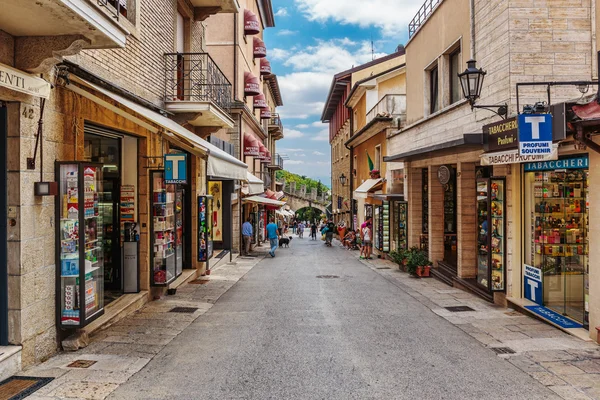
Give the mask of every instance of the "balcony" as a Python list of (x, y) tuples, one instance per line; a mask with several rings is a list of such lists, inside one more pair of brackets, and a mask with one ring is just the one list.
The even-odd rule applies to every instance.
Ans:
[(272, 135), (273, 139), (278, 140), (283, 138), (283, 125), (280, 117), (279, 114), (274, 113), (269, 121), (269, 124), (268, 129), (270, 134)]
[(240, 8), (238, 0), (189, 0), (194, 8), (194, 21), (203, 21), (211, 15), (219, 13), (238, 13)]
[(229, 81), (211, 58), (208, 53), (170, 53), (165, 55), (165, 104), (168, 111), (179, 114), (191, 125), (201, 127), (211, 127), (215, 129), (234, 127), (234, 122), (229, 112), (232, 99), (232, 87)]
[(237, 158), (237, 156), (235, 153), (235, 146), (231, 143), (211, 135), (207, 139), (208, 142), (214, 145), (225, 152), (234, 157)]
[(60, 62), (62, 57), (76, 54), (82, 49), (115, 48), (124, 47), (129, 32), (122, 24), (126, 11), (125, 7), (120, 13), (121, 4), (112, 0), (0, 0), (0, 30), (20, 39), (15, 45), (15, 64), (17, 68), (37, 73), (46, 72), (54, 65)]
[(272, 157), (270, 165), (268, 165), (268, 168), (274, 170), (283, 170), (283, 158), (279, 155), (281, 154), (276, 154)]
[(396, 126), (400, 126), (401, 122), (406, 120), (406, 95), (402, 94), (387, 94), (367, 113), (366, 120), (367, 125), (376, 118), (389, 118), (393, 119), (393, 124)]
[(415, 16), (409, 23), (409, 38), (411, 38), (426, 21), (433, 12), (443, 0), (425, 0), (424, 4), (420, 8)]

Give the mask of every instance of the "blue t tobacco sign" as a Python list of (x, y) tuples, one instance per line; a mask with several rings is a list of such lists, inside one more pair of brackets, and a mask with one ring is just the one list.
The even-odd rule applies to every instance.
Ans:
[(165, 154), (164, 158), (165, 178), (165, 184), (187, 184), (187, 154), (183, 153), (177, 154)]
[(546, 155), (552, 153), (552, 143), (553, 139), (552, 128), (552, 114), (520, 114), (518, 120), (519, 152), (520, 156), (537, 155)]

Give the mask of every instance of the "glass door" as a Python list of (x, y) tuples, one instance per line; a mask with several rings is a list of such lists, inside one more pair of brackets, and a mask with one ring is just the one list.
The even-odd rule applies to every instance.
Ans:
[(184, 192), (182, 188), (177, 188), (175, 195), (175, 252), (176, 256), (175, 260), (176, 264), (175, 273), (178, 277), (182, 272), (183, 268), (184, 254), (184, 206)]
[(152, 276), (151, 283), (155, 286), (166, 286), (177, 278), (176, 267), (176, 228), (175, 205), (176, 194), (175, 191), (175, 185), (164, 183), (164, 171), (152, 171), (152, 218), (151, 222), (152, 240)]
[(505, 271), (506, 259), (505, 254), (506, 250), (505, 233), (506, 228), (505, 215), (506, 211), (505, 198), (505, 181), (501, 178), (492, 178), (490, 181), (489, 191), (490, 195), (490, 227), (489, 238), (491, 278), (491, 291), (501, 291), (505, 290)]
[(450, 181), (444, 186), (444, 257), (444, 261), (456, 270), (457, 267), (457, 261), (458, 257), (457, 248), (457, 233), (456, 224), (457, 220), (456, 205), (456, 170), (452, 167), (453, 172), (452, 172)]

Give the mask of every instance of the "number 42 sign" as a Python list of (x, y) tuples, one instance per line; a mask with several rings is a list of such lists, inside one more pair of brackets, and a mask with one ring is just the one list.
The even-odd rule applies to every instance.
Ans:
[(552, 143), (553, 138), (552, 125), (552, 114), (520, 114), (518, 120), (519, 154), (520, 156), (543, 155), (551, 154), (553, 150)]

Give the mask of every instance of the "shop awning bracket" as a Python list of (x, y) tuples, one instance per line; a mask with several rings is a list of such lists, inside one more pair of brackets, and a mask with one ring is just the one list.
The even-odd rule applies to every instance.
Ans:
[(40, 116), (38, 122), (38, 127), (33, 157), (26, 160), (28, 170), (36, 170), (36, 162), (35, 162), (37, 155), (38, 145), (40, 149), (40, 182), (43, 181), (43, 143), (39, 144), (43, 134), (43, 119), (46, 99), (42, 98), (40, 100)]
[(584, 133), (582, 125), (578, 124), (576, 126), (576, 132), (574, 135), (574, 139), (578, 142), (588, 147), (598, 153), (600, 153), (600, 144), (598, 144), (591, 139), (591, 133)]

